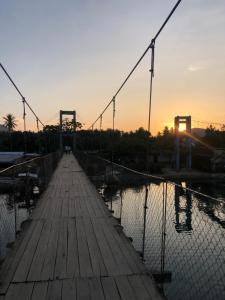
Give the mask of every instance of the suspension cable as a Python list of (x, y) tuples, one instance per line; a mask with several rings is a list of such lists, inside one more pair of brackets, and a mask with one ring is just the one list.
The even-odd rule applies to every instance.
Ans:
[(88, 130), (99, 120), (101, 115), (103, 115), (113, 101), (114, 97), (116, 97), (120, 92), (136, 69), (145, 56), (146, 54), (155, 42), (158, 37), (166, 25), (177, 8), (181, 2), (183, 0), (178, 0), (177, 2), (160, 28), (154, 37), (151, 41), (149, 45), (141, 56), (137, 62), (131, 70), (114, 95), (107, 105), (95, 121), (89, 126)]
[(37, 119), (39, 120), (40, 124), (44, 127), (45, 125), (43, 123), (38, 117), (34, 111), (25, 98), (15, 83), (12, 79), (7, 71), (1, 63), (0, 62), (0, 66), (5, 74), (13, 85), (21, 97), (24, 102), (36, 118)]

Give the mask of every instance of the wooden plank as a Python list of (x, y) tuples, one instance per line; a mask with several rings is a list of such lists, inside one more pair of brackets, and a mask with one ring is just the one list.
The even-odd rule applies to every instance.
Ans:
[(14, 275), (13, 280), (13, 282), (25, 282), (27, 278), (28, 274), (34, 255), (43, 227), (43, 221), (41, 220), (37, 221), (36, 222), (36, 226), (28, 244), (26, 248)]
[(67, 264), (67, 278), (69, 278), (78, 277), (80, 273), (79, 268), (78, 249), (77, 235), (76, 228), (76, 224), (75, 219), (68, 219), (68, 245)]
[(65, 192), (62, 203), (62, 211), (61, 213), (62, 217), (68, 217), (69, 212), (68, 214), (69, 204), (68, 205), (69, 200), (69, 188), (65, 190)]
[(36, 215), (35, 211), (33, 217), (35, 219), (45, 218), (49, 218), (49, 214), (52, 213), (53, 209), (54, 209), (52, 206), (53, 199), (54, 199), (57, 192), (57, 187), (53, 185), (50, 184), (50, 186), (44, 193), (39, 201), (40, 205), (42, 208), (39, 213), (39, 214)]
[(17, 296), (19, 292), (20, 287), (19, 285), (21, 284), (12, 284), (9, 286), (9, 290), (7, 291), (7, 295), (5, 296), (5, 300), (12, 300), (16, 299)]
[(154, 300), (148, 292), (142, 280), (140, 275), (132, 275), (134, 276), (129, 276), (127, 277), (130, 284), (136, 297), (136, 299), (141, 300)]
[(43, 214), (44, 210), (46, 206), (46, 203), (43, 203), (43, 198), (44, 198), (48, 199), (53, 192), (55, 191), (50, 188), (50, 184), (47, 189), (44, 191), (43, 192), (40, 199), (39, 199), (37, 203), (34, 211), (32, 215), (32, 219), (40, 219)]
[(7, 294), (5, 298), (7, 300), (13, 300), (17, 299), (26, 300), (30, 300), (31, 298), (32, 293), (34, 284), (32, 283), (18, 283), (16, 284), (11, 284), (9, 288), (9, 292)]
[(55, 197), (54, 200), (53, 202), (52, 200), (52, 206), (49, 212), (49, 218), (58, 218), (60, 215), (60, 210), (62, 205), (62, 201), (63, 197), (62, 198), (61, 193), (62, 187), (61, 182), (59, 182), (57, 187), (58, 191), (58, 192)]
[(99, 248), (101, 252), (101, 256), (103, 257), (104, 263), (107, 269), (108, 274), (111, 275), (115, 275), (119, 273), (118, 270), (116, 262), (115, 262), (113, 254), (107, 242), (106, 242), (104, 234), (101, 226), (97, 219), (91, 219), (93, 226), (96, 238), (98, 242)]
[(54, 280), (56, 281), (49, 282), (49, 284), (47, 292), (46, 300), (61, 300), (62, 294), (62, 281), (60, 280)]
[(120, 297), (121, 295), (121, 300), (136, 300), (136, 298), (133, 291), (131, 286), (126, 276), (119, 276), (115, 278), (116, 284), (119, 291)]
[(20, 288), (17, 295), (16, 294), (16, 299), (30, 300), (31, 298), (32, 293), (34, 285), (33, 283), (23, 283), (19, 284), (20, 286)]
[(52, 220), (51, 232), (49, 238), (49, 242), (47, 246), (45, 257), (41, 275), (41, 280), (52, 280), (54, 277), (55, 264), (57, 249), (58, 240), (59, 232), (59, 224), (60, 226), (59, 220), (54, 220), (53, 222)]
[(105, 298), (105, 300), (118, 300), (122, 299), (120, 298), (116, 284), (113, 278), (114, 277), (104, 277), (106, 278), (101, 278), (101, 280), (104, 292)]
[(27, 281), (36, 281), (41, 280), (41, 274), (44, 260), (46, 252), (47, 246), (48, 246), (49, 238), (51, 230), (51, 222), (49, 221), (45, 221), (41, 235), (33, 260), (31, 264), (31, 265), (27, 279)]
[(69, 194), (68, 205), (68, 215), (70, 218), (75, 217), (75, 200), (73, 196)]
[(159, 292), (157, 289), (156, 285), (153, 279), (152, 278), (152, 277), (146, 275), (144, 276), (145, 275), (141, 276), (142, 281), (144, 284), (144, 285), (148, 292), (151, 298), (152, 299), (156, 300), (160, 300), (165, 299)]
[(77, 281), (77, 299), (80, 300), (91, 300), (90, 289), (88, 279), (80, 278), (78, 278)]
[(132, 270), (127, 262), (128, 257), (125, 256), (121, 250), (121, 249), (119, 246), (118, 240), (114, 239), (115, 235), (118, 235), (118, 233), (115, 229), (114, 227), (110, 226), (112, 224), (107, 224), (105, 218), (100, 218), (98, 219), (100, 223), (104, 233), (105, 239), (107, 242), (111, 250), (112, 250), (114, 259), (117, 265), (117, 269), (120, 275), (121, 274), (132, 274)]
[(104, 294), (103, 292), (103, 288), (101, 284), (101, 282), (99, 278), (91, 278), (93, 279), (89, 279), (89, 284), (91, 299), (94, 300), (98, 299), (99, 300), (105, 300)]
[[(54, 203), (56, 207), (54, 216), (52, 217), (57, 218), (61, 218), (62, 216), (62, 210), (63, 204), (65, 197), (65, 192), (67, 189), (63, 184), (62, 182), (60, 185), (60, 188), (59, 193), (58, 193), (56, 198), (57, 200), (56, 204)], [(67, 179), (63, 177), (64, 181), (65, 180)]]
[(69, 279), (67, 280), (63, 280), (62, 291), (62, 300), (76, 300), (76, 291), (75, 280)]
[(80, 265), (80, 276), (83, 277), (88, 277), (93, 276), (93, 274), (91, 262), (88, 245), (85, 234), (84, 229), (84, 224), (82, 218), (76, 218), (77, 237), (78, 245), (79, 267)]
[(93, 225), (90, 220), (90, 218), (85, 218), (83, 219), (84, 223), (84, 229), (85, 231), (88, 244), (92, 267), (94, 276), (107, 276), (108, 274), (107, 270), (104, 264), (103, 258), (100, 251), (99, 246), (96, 239), (93, 227)]
[(75, 211), (75, 215), (76, 217), (80, 217), (82, 215), (81, 211), (80, 200), (80, 196), (76, 195), (74, 197)]
[(82, 200), (82, 204), (83, 202), (86, 209), (85, 214), (84, 214), (84, 211), (82, 215), (85, 216), (83, 215), (88, 215), (88, 217), (93, 216), (91, 217), (95, 217), (95, 210), (93, 206), (91, 205), (91, 201), (87, 201), (89, 200), (86, 194), (87, 182), (84, 181), (81, 176), (78, 176), (79, 182), (79, 187), (80, 193)]
[(42, 299), (44, 300), (47, 294), (48, 284), (48, 282), (39, 282), (35, 283), (33, 291), (31, 300), (42, 300)]
[[(123, 231), (119, 232), (116, 229), (112, 231), (112, 232), (116, 241), (117, 241), (120, 248), (126, 258), (126, 259), (134, 273), (146, 273), (146, 269), (143, 263), (141, 262), (140, 257), (135, 250), (133, 246), (129, 240), (128, 240)], [(116, 220), (114, 223), (113, 221), (113, 219), (109, 219), (108, 223), (112, 223), (115, 225), (117, 225)]]
[(5, 294), (12, 279), (14, 275), (15, 271), (28, 244), (35, 228), (36, 224), (36, 222), (31, 222), (28, 226), (27, 230), (24, 231), (26, 232), (22, 232), (22, 237), (15, 243), (14, 248), (11, 252), (10, 254), (5, 261), (2, 267), (1, 266), (0, 279), (1, 283), (0, 288), (0, 292), (4, 294)]
[(57, 247), (57, 252), (55, 266), (55, 270), (54, 275), (56, 279), (61, 279), (66, 278), (67, 257), (67, 220), (65, 219), (60, 219), (59, 230), (59, 235)]

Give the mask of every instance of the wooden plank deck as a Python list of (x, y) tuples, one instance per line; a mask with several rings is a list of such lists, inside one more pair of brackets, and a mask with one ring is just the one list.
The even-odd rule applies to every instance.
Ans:
[(64, 155), (57, 168), (47, 189), (41, 198), (33, 213), (31, 222), (23, 232), (4, 262), (1, 268), (0, 279), (1, 283), (0, 290), (0, 299), (32, 300), (37, 299), (67, 299), (125, 300), (164, 299), (158, 292), (152, 279), (147, 273), (131, 243), (123, 233), (117, 230), (116, 221), (111, 215), (94, 187), (86, 176), (73, 155)]

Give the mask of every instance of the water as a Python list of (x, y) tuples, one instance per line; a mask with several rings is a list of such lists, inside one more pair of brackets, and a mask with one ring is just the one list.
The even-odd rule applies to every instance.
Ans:
[(20, 207), (23, 202), (19, 202), (14, 205), (14, 198), (13, 194), (0, 194), (0, 261), (4, 259), (6, 255), (9, 248), (10, 244), (14, 242), (16, 237), (16, 231), (19, 231), (23, 222), (29, 218), (29, 210), (25, 208)]
[[(148, 191), (146, 217), (146, 225), (144, 255), (145, 263), (149, 271), (153, 273), (160, 274), (162, 269), (167, 274), (165, 282), (161, 286), (166, 296), (170, 299), (225, 299), (225, 196), (225, 189), (223, 189), (223, 183), (214, 184), (206, 183), (204, 184), (192, 183), (191, 187), (203, 192), (206, 190), (213, 196), (220, 197), (220, 202), (214, 201), (206, 197), (201, 197), (177, 188), (173, 185), (160, 183), (151, 183), (147, 185)], [(102, 190), (111, 207), (111, 200), (115, 218), (121, 218), (121, 223), (127, 236), (132, 237), (135, 249), (141, 253), (143, 252), (144, 214), (144, 203), (146, 195), (146, 186), (138, 186), (140, 187), (118, 188), (114, 187), (113, 189), (105, 188)], [(166, 210), (165, 217), (162, 219), (163, 211), (163, 198), (166, 205)], [(165, 236), (165, 242), (163, 242), (162, 236)], [(188, 183), (182, 183), (185, 187)]]

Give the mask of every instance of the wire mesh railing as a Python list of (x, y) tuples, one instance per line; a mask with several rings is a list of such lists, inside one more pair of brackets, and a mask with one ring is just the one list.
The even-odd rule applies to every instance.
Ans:
[(134, 247), (140, 254), (141, 259), (145, 262), (147, 268), (153, 275), (160, 288), (168, 299), (225, 299), (225, 199), (216, 199), (193, 190), (187, 183), (177, 184), (164, 179), (132, 170), (90, 154), (76, 153), (79, 162), (84, 169), (97, 186), (113, 215), (123, 227), (125, 233), (132, 241)]
[(0, 261), (3, 260), (7, 253), (7, 248), (9, 248), (15, 240), (17, 235), (20, 231), (24, 221), (28, 220), (33, 209), (36, 204), (39, 197), (46, 187), (54, 171), (61, 156), (60, 152), (56, 152), (28, 160), (24, 162), (13, 165), (0, 171)]

